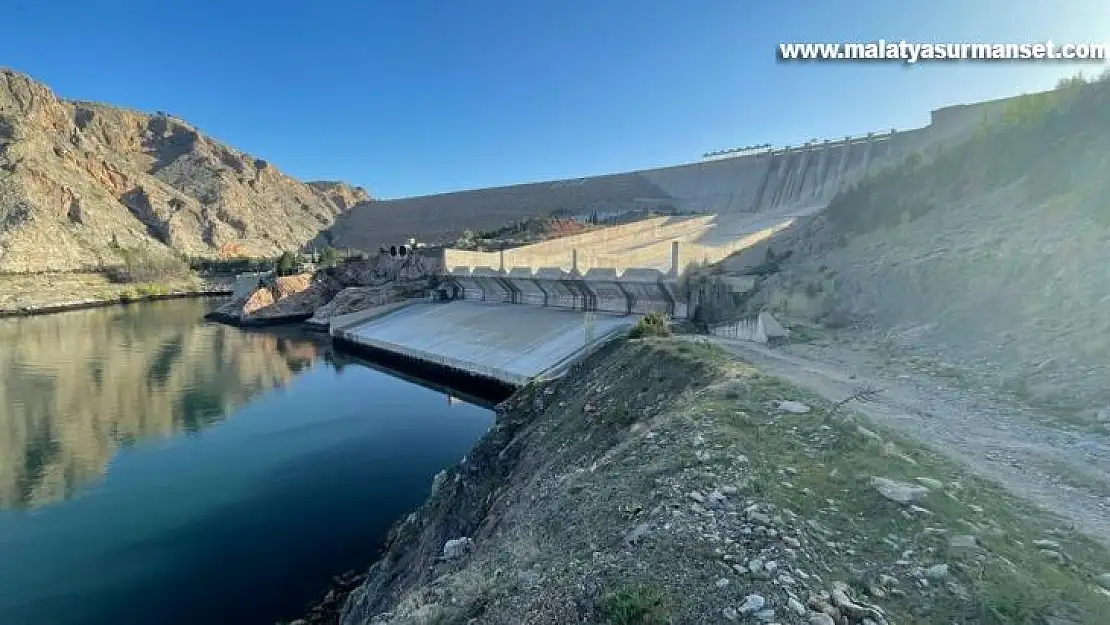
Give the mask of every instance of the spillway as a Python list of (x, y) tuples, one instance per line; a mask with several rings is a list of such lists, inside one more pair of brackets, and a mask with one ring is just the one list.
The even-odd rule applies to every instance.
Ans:
[(454, 301), (446, 303), (416, 303), (351, 327), (333, 330), (333, 337), (348, 347), (401, 357), (423, 365), (431, 364), (455, 373), (518, 387), (536, 376), (555, 373), (578, 357), (617, 334), (626, 331), (639, 319), (639, 315), (616, 315), (531, 306), (509, 306), (474, 301)]

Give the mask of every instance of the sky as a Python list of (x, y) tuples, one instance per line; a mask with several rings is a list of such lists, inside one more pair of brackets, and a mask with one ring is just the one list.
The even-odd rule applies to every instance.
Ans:
[(0, 62), (48, 84), (61, 96), (178, 115), (210, 135), (302, 179), (346, 180), (385, 198), (624, 171), (695, 161), (706, 151), (763, 143), (779, 145), (927, 124), (931, 108), (1045, 89), (1078, 69), (1097, 75), (1103, 65), (1069, 66), (1049, 62), (902, 65), (898, 63), (782, 63), (775, 59), (778, 43), (892, 40), (956, 42), (1110, 42), (1110, 3), (1105, 0), (936, 0), (902, 3), (891, 0), (457, 0), (336, 1), (240, 0), (0, 0)]

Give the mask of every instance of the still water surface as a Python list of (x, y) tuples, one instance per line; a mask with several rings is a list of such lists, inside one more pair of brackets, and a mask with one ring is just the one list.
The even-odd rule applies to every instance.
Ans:
[(250, 332), (200, 321), (214, 301), (183, 300), (0, 320), (0, 623), (16, 625), (268, 624), (297, 617), (305, 603), (319, 596), (332, 575), (366, 566), (391, 523), (423, 500), (435, 472), (461, 458), (492, 423), (492, 412), (331, 354), (329, 347), (299, 334)]

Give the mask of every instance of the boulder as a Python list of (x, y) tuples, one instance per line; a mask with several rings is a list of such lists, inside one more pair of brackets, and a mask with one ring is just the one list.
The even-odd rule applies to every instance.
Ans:
[(871, 477), (871, 485), (881, 494), (888, 499), (903, 504), (914, 502), (923, 499), (929, 492), (928, 488), (921, 486), (892, 480), (880, 477)]

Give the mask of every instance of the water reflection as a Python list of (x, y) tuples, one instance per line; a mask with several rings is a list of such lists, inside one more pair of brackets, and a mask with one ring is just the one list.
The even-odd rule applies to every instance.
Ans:
[(140, 439), (197, 431), (219, 420), (258, 393), (285, 384), (314, 363), (323, 354), (320, 346), (302, 337), (248, 332), (216, 324), (196, 323), (215, 303), (211, 300), (187, 300), (88, 310), (25, 318), (0, 319), (0, 463), (0, 508), (37, 506), (71, 496), (83, 484), (102, 476), (117, 449)]

